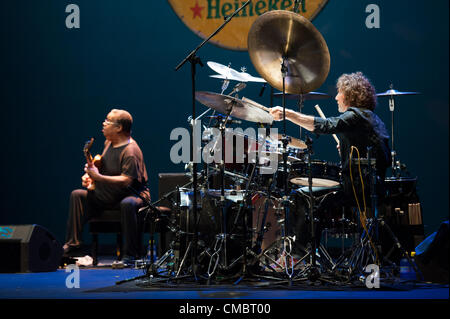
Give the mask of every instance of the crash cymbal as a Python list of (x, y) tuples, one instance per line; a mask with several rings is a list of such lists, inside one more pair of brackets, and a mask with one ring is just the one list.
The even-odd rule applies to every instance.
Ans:
[(321, 34), (309, 20), (300, 15), (290, 11), (280, 10), (274, 10), (265, 13), (257, 18), (251, 27), (248, 36), (248, 51), (252, 62), (257, 72), (274, 88), (283, 91), (283, 79), (281, 71), (281, 65), (284, 61), (287, 71), (285, 79), (285, 93), (294, 94), (305, 94), (319, 88), (327, 78), (330, 67), (330, 57), (327, 45)]
[(240, 76), (243, 78), (244, 82), (253, 82), (262, 83), (266, 83), (267, 81), (262, 78), (258, 77), (255, 77), (245, 72), (240, 72)]
[(210, 77), (215, 77), (223, 79), (234, 80), (239, 81), (242, 79), (238, 71), (235, 70), (228, 66), (223, 65), (219, 63), (208, 61), (207, 64), (210, 68), (219, 74), (220, 75), (214, 75)]
[(219, 74), (215, 75), (210, 75), (210, 77), (222, 79), (231, 80), (242, 82), (252, 82), (265, 83), (266, 81), (262, 78), (253, 76), (246, 72), (239, 72), (229, 67), (215, 62), (210, 61), (206, 63), (209, 67)]
[(228, 80), (232, 81), (245, 82), (243, 78), (239, 75), (238, 76), (234, 75), (229, 75), (229, 76), (218, 74), (214, 74), (216, 75), (210, 75), (211, 78), (215, 78), (219, 79)]
[(229, 115), (240, 119), (258, 123), (266, 123), (271, 124), (273, 121), (273, 117), (267, 112), (263, 110), (232, 96), (215, 93), (212, 92), (198, 91), (195, 95), (197, 101), (223, 114), (228, 114), (231, 107), (231, 112)]
[(385, 92), (377, 94), (375, 95), (378, 97), (389, 96), (406, 95), (413, 95), (422, 94), (419, 92), (401, 92), (394, 89), (390, 89)]

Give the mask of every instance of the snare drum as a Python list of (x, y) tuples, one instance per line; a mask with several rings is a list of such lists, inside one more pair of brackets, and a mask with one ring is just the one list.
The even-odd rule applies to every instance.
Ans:
[[(341, 171), (339, 166), (333, 163), (329, 163), (324, 161), (316, 160), (311, 161), (312, 181), (312, 187), (332, 187), (340, 185)], [(303, 161), (299, 161), (291, 164), (291, 172), (290, 183), (299, 186), (309, 186), (308, 180), (309, 176), (308, 162)]]

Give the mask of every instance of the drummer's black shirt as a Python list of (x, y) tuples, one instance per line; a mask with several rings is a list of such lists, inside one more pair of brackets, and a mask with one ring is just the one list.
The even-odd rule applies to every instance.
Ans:
[[(336, 134), (340, 141), (340, 149), (344, 189), (349, 192), (351, 186), (350, 173), (349, 169), (350, 165), (351, 146), (358, 148), (360, 158), (367, 158), (367, 148), (371, 146), (371, 159), (376, 158), (376, 168), (378, 179), (382, 184), (384, 180), (387, 167), (390, 167), (391, 158), (391, 154), (389, 146), (389, 136), (382, 120), (373, 111), (363, 108), (349, 107), (346, 112), (337, 117), (331, 117), (324, 119), (317, 117), (314, 118), (314, 133), (321, 134)], [(357, 163), (352, 162), (352, 173), (354, 181), (359, 179), (359, 175), (357, 175)], [(355, 149), (352, 154), (352, 159), (357, 159), (358, 154)], [(369, 182), (366, 175), (365, 184)]]

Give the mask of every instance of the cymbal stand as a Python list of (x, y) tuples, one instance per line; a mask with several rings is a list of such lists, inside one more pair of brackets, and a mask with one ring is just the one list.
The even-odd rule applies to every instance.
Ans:
[[(234, 221), (234, 225), (237, 225), (238, 222), (243, 210), (244, 210), (244, 214), (242, 219), (243, 225), (243, 231), (244, 245), (243, 254), (239, 257), (233, 262), (230, 264), (232, 265), (238, 260), (242, 258), (242, 266), (239, 277), (234, 284), (237, 284), (250, 275), (248, 267), (248, 263), (249, 257), (248, 255), (249, 247), (251, 243), (251, 239), (249, 239), (248, 225), (249, 221), (252, 216), (249, 216), (249, 212), (251, 212), (253, 207), (252, 202), (252, 197), (250, 191), (251, 183), (255, 175), (257, 165), (255, 164), (252, 168), (250, 176), (247, 182), (244, 194), (243, 201), (240, 205), (238, 212)], [(258, 155), (257, 157), (257, 164), (258, 162)]]
[[(304, 99), (303, 94), (299, 94), (298, 105), (299, 113), (302, 113), (302, 110), (304, 106)], [(299, 138), (302, 139), (302, 126), (299, 125)]]
[(289, 235), (289, 207), (287, 163), (287, 159), (288, 155), (287, 152), (288, 138), (286, 132), (286, 79), (288, 68), (287, 70), (286, 63), (287, 57), (283, 57), (281, 65), (282, 85), (283, 85), (282, 90), (283, 93), (282, 97), (283, 119), (283, 135), (282, 137), (283, 153), (284, 185), (283, 203), (284, 211), (284, 223), (282, 223), (281, 231), (281, 235), (283, 242), (282, 256), (284, 259), (285, 271), (289, 279), (290, 285), (293, 274), (293, 257), (291, 254), (291, 243), (292, 239)]
[[(207, 38), (188, 54), (185, 59), (176, 66), (175, 71), (178, 71), (185, 63), (189, 61), (191, 65), (192, 100), (192, 119), (196, 118), (195, 98), (196, 84), (195, 86), (196, 65), (199, 64), (203, 66), (200, 58), (196, 54), (207, 42), (224, 28), (231, 20), (235, 16), (245, 7), (250, 4), (251, 0), (249, 0), (245, 3), (232, 14)], [(194, 192), (193, 203), (193, 210), (194, 220), (197, 220), (197, 165), (194, 151), (198, 152), (194, 147), (194, 131), (195, 122), (192, 123), (191, 146), (191, 161), (193, 161), (193, 188)], [(195, 229), (193, 239), (192, 267), (194, 279), (197, 281), (196, 266), (195, 262), (197, 258), (197, 244), (198, 238), (197, 229)]]
[(216, 146), (219, 141), (222, 142), (221, 149), (222, 149), (221, 156), (220, 170), (221, 180), (221, 191), (220, 202), (219, 207), (222, 212), (221, 229), (221, 233), (216, 235), (216, 239), (214, 245), (214, 251), (211, 256), (207, 272), (207, 276), (208, 284), (210, 283), (210, 280), (215, 273), (219, 264), (220, 256), (222, 256), (224, 264), (222, 267), (227, 268), (227, 221), (225, 193), (225, 157), (226, 135), (226, 125), (233, 108), (236, 100), (232, 99), (228, 108), (226, 116), (221, 122), (219, 127), (221, 134), (216, 142)]
[(307, 146), (308, 160), (308, 186), (310, 205), (310, 212), (309, 216), (310, 220), (311, 244), (311, 264), (309, 270), (308, 278), (312, 281), (317, 280), (320, 276), (317, 266), (316, 259), (316, 235), (314, 210), (315, 200), (312, 190), (312, 170), (311, 159), (313, 152), (312, 146), (313, 140), (307, 135), (305, 142)]
[[(389, 98), (389, 109), (391, 113), (391, 156), (392, 160), (391, 162), (392, 174), (393, 178), (395, 176), (397, 172), (396, 161), (395, 159), (397, 154), (396, 155), (394, 140), (395, 131), (394, 127), (394, 118), (395, 104), (395, 100), (394, 95), (390, 95)], [(390, 89), (393, 89), (393, 84), (390, 84)]]

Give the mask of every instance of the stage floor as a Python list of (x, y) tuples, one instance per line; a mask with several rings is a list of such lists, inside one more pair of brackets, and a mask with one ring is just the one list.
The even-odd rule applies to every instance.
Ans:
[(149, 280), (142, 269), (125, 268), (121, 269), (113, 269), (107, 266), (101, 267), (80, 267), (79, 278), (79, 287), (68, 288), (74, 285), (73, 274), (65, 269), (59, 269), (53, 272), (39, 273), (30, 273), (0, 274), (0, 299), (156, 299), (160, 300), (165, 299), (175, 300), (180, 299), (274, 299), (321, 300), (394, 300), (449, 300), (449, 286), (432, 284), (412, 284), (406, 287), (383, 287), (376, 289), (360, 288), (356, 289), (346, 288), (345, 289), (303, 285), (290, 287), (282, 284), (262, 286), (252, 286), (245, 283), (223, 285), (199, 286), (182, 284), (166, 286), (148, 284)]

